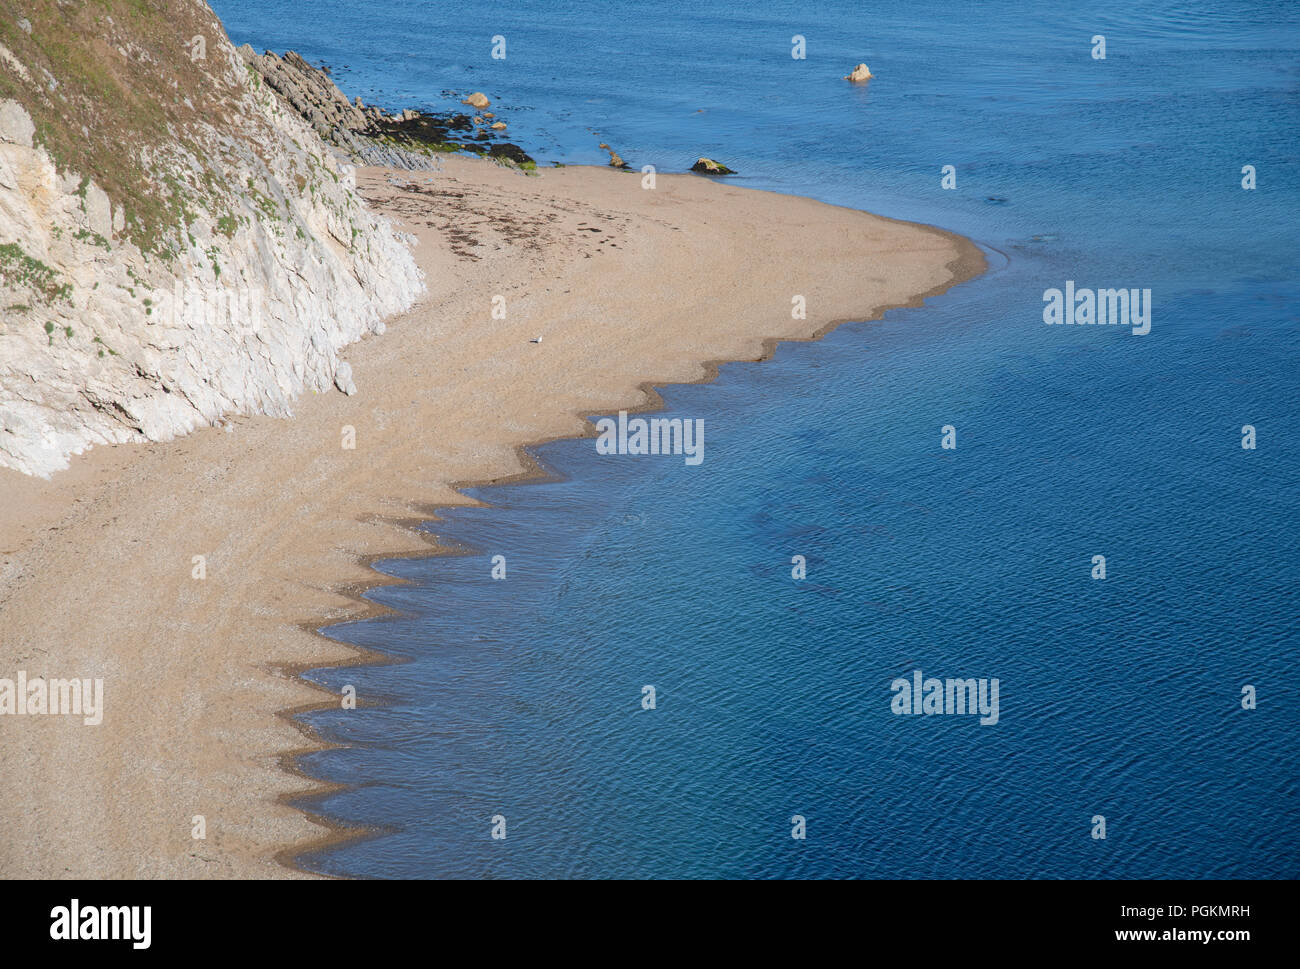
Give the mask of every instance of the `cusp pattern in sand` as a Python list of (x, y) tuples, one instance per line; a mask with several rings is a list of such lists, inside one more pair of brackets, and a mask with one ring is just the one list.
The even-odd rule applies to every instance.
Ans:
[[(762, 359), (777, 339), (812, 339), (835, 324), (918, 302), (984, 270), (984, 259), (972, 242), (938, 230), (690, 175), (662, 175), (649, 191), (638, 174), (586, 168), (546, 169), (531, 177), (484, 161), (451, 157), (439, 173), (362, 170), (358, 184), (372, 205), (419, 238), (416, 254), (430, 286), (426, 301), (346, 352), (359, 393), (311, 395), (298, 401), (292, 419), (244, 418), (167, 443), (96, 448), (48, 482), (0, 471), (0, 676), (103, 677), (106, 710), (100, 727), (70, 717), (0, 716), (0, 770), (8, 788), (0, 804), (0, 877), (273, 877), (301, 875), (287, 863), (303, 848), (341, 834), (288, 803), (319, 786), (293, 769), (294, 754), (322, 746), (293, 721), (291, 711), (339, 701), (293, 675), (303, 667), (358, 661), (357, 652), (312, 633), (317, 626), (370, 612), (358, 593), (386, 580), (366, 566), (374, 558), (436, 551), (409, 526), (462, 499), (455, 486), (529, 473), (522, 445), (593, 432), (582, 414), (654, 405), (653, 385), (708, 380), (717, 361)], [(795, 294), (806, 297), (807, 320), (791, 318)], [(190, 837), (195, 815), (206, 819), (206, 840)], [(206, 579), (191, 578), (195, 555), (206, 557)], [(505, 297), (506, 319), (492, 318), (493, 296)], [(344, 426), (355, 428), (355, 449), (341, 447)]]

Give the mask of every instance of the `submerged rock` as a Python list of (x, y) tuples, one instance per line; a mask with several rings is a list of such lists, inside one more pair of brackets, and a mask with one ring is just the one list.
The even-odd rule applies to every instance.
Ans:
[(873, 77), (868, 67), (865, 63), (859, 63), (850, 74), (843, 78), (852, 82), (860, 82), (868, 80)]
[(704, 157), (700, 157), (690, 170), (699, 173), (715, 175), (721, 175), (736, 174), (733, 170), (714, 160)]

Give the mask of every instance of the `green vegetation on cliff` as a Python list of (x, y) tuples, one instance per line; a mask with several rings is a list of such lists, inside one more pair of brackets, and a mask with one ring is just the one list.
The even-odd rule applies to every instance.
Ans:
[(67, 299), (71, 293), (71, 284), (59, 282), (59, 272), (31, 257), (16, 243), (0, 244), (0, 285), (14, 289), (25, 289), (46, 300)]
[[(36, 142), (52, 156), (60, 172), (80, 174), (82, 199), (92, 178), (124, 215), (122, 234), (145, 252), (170, 257), (185, 246), (185, 228), (200, 208), (209, 211), (234, 195), (223, 177), (223, 158), (214, 156), (213, 132), (240, 124), (242, 111), (244, 69), (220, 54), (224, 30), (205, 5), (177, 0), (0, 0), (0, 99), (15, 99), (33, 119)], [(200, 159), (206, 171), (195, 171), (190, 159)]]

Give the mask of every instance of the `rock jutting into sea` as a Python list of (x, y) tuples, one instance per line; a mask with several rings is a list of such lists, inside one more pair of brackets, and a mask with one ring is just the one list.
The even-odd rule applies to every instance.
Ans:
[[(529, 167), (535, 161), (517, 145), (493, 140), (496, 132), (505, 130), (505, 124), (488, 126), (485, 120), (495, 115), (469, 115), (458, 112), (436, 114), (408, 109), (390, 115), (376, 105), (367, 106), (359, 99), (351, 103), (323, 69), (314, 67), (292, 50), (281, 57), (269, 51), (258, 56), (249, 44), (238, 49), (245, 62), (327, 143), (344, 151), (353, 164), (416, 170), (437, 169), (439, 153), (462, 151), (502, 159)], [(461, 102), (482, 109), (491, 104), (484, 94), (475, 92)]]
[(626, 171), (629, 167), (623, 159), (612, 147), (603, 142), (597, 147), (608, 152), (610, 156), (608, 163), (610, 167)]
[(700, 157), (691, 168), (691, 171), (698, 173), (714, 175), (724, 175), (735, 174), (734, 170), (712, 159), (704, 157)]

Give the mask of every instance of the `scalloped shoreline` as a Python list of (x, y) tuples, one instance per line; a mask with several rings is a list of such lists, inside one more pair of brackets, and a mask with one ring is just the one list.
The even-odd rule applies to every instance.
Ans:
[[(720, 361), (764, 359), (781, 340), (814, 340), (844, 321), (872, 319), (891, 308), (916, 305), (987, 268), (976, 245), (950, 233), (795, 197), (745, 189), (688, 174), (660, 175), (655, 191), (612, 169), (571, 167), (530, 175), (482, 161), (448, 155), (441, 172), (359, 170), (358, 187), (371, 206), (420, 239), (414, 250), (430, 291), (416, 308), (388, 321), (387, 332), (346, 350), (359, 393), (305, 395), (290, 419), (250, 416), (167, 443), (94, 449), (49, 482), (2, 476), (19, 512), (0, 526), (0, 622), (25, 632), (7, 650), (9, 665), (41, 648), (43, 668), (82, 674), (106, 670), (106, 715), (102, 728), (5, 731), (2, 752), (7, 768), (33, 780), (0, 813), (11, 836), (0, 860), (6, 874), (161, 877), (311, 877), (294, 859), (358, 834), (309, 814), (311, 798), (335, 789), (311, 777), (306, 759), (326, 744), (293, 716), (339, 700), (297, 675), (307, 669), (388, 660), (330, 639), (317, 630), (383, 612), (363, 592), (396, 581), (369, 568), (376, 560), (444, 552), (413, 527), (468, 499), (458, 489), (533, 477), (538, 470), (522, 448), (593, 432), (585, 414), (658, 407), (657, 385), (710, 381)], [(206, 580), (191, 579), (190, 558), (201, 551), (209, 556)], [(808, 296), (808, 319), (791, 320), (791, 292)], [(207, 818), (208, 840), (191, 840), (190, 818)], [(510, 307), (505, 321), (490, 316), (496, 294)], [(345, 426), (355, 433), (355, 449), (340, 446)]]

